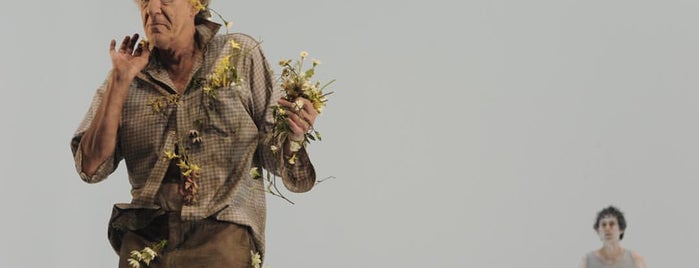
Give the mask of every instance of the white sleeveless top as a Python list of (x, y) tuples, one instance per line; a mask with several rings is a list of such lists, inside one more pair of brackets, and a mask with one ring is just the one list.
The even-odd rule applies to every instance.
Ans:
[(623, 257), (619, 260), (614, 263), (609, 264), (604, 262), (601, 258), (597, 256), (596, 251), (591, 251), (593, 252), (588, 253), (586, 258), (587, 268), (635, 268), (635, 264), (632, 256), (630, 251), (625, 249)]

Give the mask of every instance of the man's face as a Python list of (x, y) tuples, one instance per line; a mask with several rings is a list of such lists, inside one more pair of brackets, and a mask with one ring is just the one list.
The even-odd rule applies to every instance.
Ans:
[(599, 226), (597, 232), (599, 236), (602, 241), (620, 241), (620, 236), (623, 232), (623, 230), (620, 230), (617, 218), (611, 215), (608, 215), (599, 220)]
[(144, 30), (149, 41), (155, 46), (159, 48), (166, 49), (170, 48), (176, 42), (183, 38), (193, 38), (190, 34), (194, 32), (194, 18), (197, 12), (188, 0), (139, 0), (139, 2)]

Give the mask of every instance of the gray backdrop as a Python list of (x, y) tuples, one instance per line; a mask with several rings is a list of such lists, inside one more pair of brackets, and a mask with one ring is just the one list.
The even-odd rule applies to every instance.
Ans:
[[(326, 140), (312, 144), (310, 149), (319, 177), (336, 176), (305, 195), (288, 194), (297, 204), (292, 206), (277, 198), (268, 197), (267, 263), (271, 268), (296, 267), (575, 267), (585, 253), (601, 245), (592, 228), (596, 211), (612, 203), (625, 211), (630, 225), (622, 245), (644, 255), (650, 267), (688, 267), (699, 252), (699, 216), (696, 211), (696, 179), (699, 174), (699, 128), (696, 123), (699, 76), (699, 1), (600, 0), (356, 1), (213, 1), (212, 6), (234, 22), (234, 29), (261, 39), (269, 61), (296, 56), (303, 49), (323, 62), (316, 73), (321, 80), (338, 79), (328, 107), (316, 124)], [(0, 11), (0, 86), (2, 90), (2, 182), (0, 189), (0, 267), (115, 267), (117, 259), (106, 241), (106, 226), (112, 203), (129, 201), (129, 188), (123, 164), (107, 181), (93, 185), (84, 184), (76, 174), (68, 144), (94, 93), (111, 66), (107, 50), (110, 39), (141, 31), (138, 7), (131, 1), (71, 1), (9, 1)]]

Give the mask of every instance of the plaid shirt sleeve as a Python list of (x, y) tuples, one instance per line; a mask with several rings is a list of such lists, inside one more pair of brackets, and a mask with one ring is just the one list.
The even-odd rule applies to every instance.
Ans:
[(118, 151), (118, 144), (114, 154), (107, 159), (100, 165), (95, 173), (91, 176), (89, 176), (82, 171), (82, 164), (83, 156), (81, 146), (80, 146), (82, 137), (90, 126), (103, 99), (103, 95), (106, 90), (107, 79), (105, 81), (96, 91), (89, 109), (72, 138), (70, 146), (74, 157), (76, 171), (78, 172), (81, 179), (88, 183), (96, 183), (106, 179), (109, 174), (113, 173), (117, 167), (119, 162), (122, 158)]
[(267, 138), (273, 134), (274, 125), (274, 121), (271, 107), (277, 105), (277, 101), (281, 98), (282, 91), (275, 81), (273, 73), (260, 47), (256, 46), (251, 52), (246, 62), (252, 95), (254, 110), (254, 119), (260, 132), (260, 144), (258, 147), (258, 154), (261, 158), (262, 166), (276, 175), (281, 177), (286, 188), (293, 192), (307, 192), (314, 186), (316, 179), (315, 171), (306, 151), (302, 148), (297, 154), (296, 163), (292, 165), (287, 162), (281, 154), (276, 154), (271, 151), (272, 139)]

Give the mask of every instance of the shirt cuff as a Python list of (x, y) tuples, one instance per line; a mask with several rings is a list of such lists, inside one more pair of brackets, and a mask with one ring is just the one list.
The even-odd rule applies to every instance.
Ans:
[(288, 158), (284, 157), (284, 171), (283, 181), (287, 189), (293, 192), (300, 193), (309, 191), (315, 185), (316, 177), (314, 167), (311, 162), (306, 150), (303, 146), (299, 151), (296, 152), (295, 164), (290, 164)]
[(80, 178), (84, 181), (88, 183), (96, 183), (101, 181), (105, 179), (114, 169), (114, 156), (108, 157), (98, 168), (92, 176), (88, 176), (83, 170), (82, 166), (83, 158), (82, 150), (79, 144), (74, 156), (76, 170), (79, 174)]

